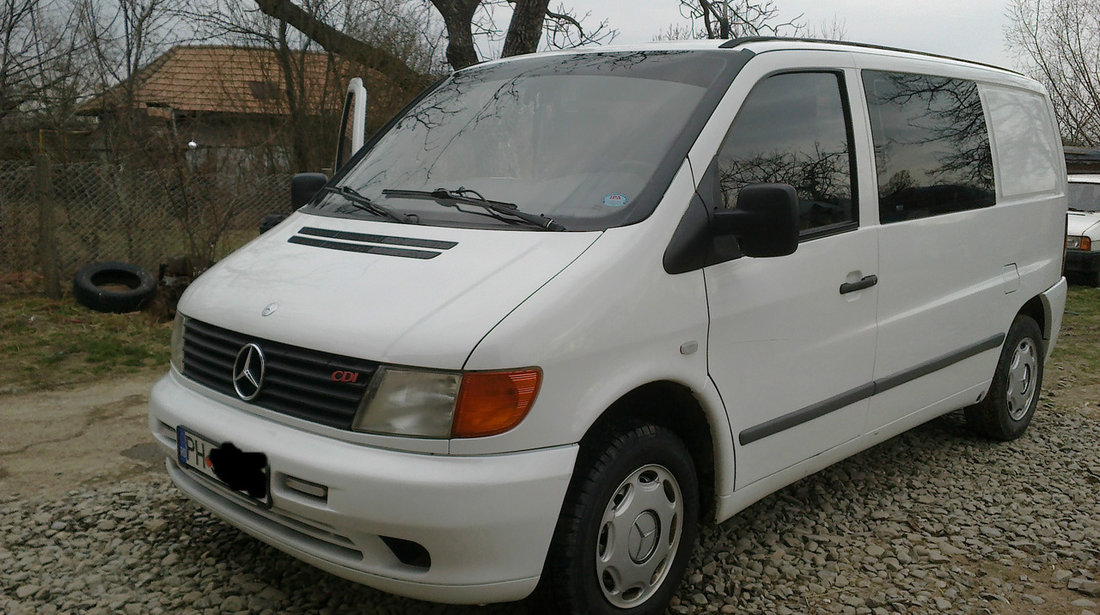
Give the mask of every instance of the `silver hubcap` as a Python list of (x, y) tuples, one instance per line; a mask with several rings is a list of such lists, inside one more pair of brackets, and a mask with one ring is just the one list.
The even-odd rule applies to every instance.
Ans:
[(620, 608), (628, 608), (642, 603), (655, 593), (666, 577), (679, 545), (683, 519), (683, 505), (681, 492), (675, 477), (665, 468), (654, 463), (638, 469), (622, 481), (613, 494), (602, 517), (596, 547), (596, 572), (601, 589), (610, 603)]
[(1007, 402), (1009, 416), (1015, 421), (1021, 420), (1025, 415), (1035, 395), (1035, 391), (1038, 367), (1037, 348), (1030, 338), (1024, 338), (1015, 348), (1009, 368), (1007, 388)]

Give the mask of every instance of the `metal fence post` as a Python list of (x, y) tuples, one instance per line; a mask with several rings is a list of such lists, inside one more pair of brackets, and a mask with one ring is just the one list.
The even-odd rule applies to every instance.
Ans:
[(49, 157), (44, 153), (39, 153), (35, 160), (35, 189), (39, 212), (38, 253), (39, 261), (43, 276), (43, 290), (47, 297), (58, 300), (61, 295), (60, 283), (59, 279), (54, 196), (52, 190), (51, 173)]

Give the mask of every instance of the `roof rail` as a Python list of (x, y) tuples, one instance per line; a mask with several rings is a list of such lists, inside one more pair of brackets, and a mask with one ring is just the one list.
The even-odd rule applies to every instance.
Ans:
[(821, 43), (862, 48), (906, 53), (941, 59), (945, 59), (999, 70), (1023, 76), (1017, 71), (991, 64), (938, 54), (876, 44), (813, 38), (799, 37), (748, 36), (731, 39), (720, 45), (720, 48), (735, 48), (745, 44), (757, 42), (794, 42)]

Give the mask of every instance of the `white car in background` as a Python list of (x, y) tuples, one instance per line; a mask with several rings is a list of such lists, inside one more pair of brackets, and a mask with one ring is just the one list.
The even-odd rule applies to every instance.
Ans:
[(1100, 174), (1069, 175), (1066, 251), (1065, 272), (1079, 274), (1086, 283), (1092, 286), (1100, 286)]

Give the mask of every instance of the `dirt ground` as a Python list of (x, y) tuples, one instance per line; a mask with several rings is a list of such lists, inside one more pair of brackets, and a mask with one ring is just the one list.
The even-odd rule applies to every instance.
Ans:
[(146, 413), (150, 388), (165, 372), (159, 369), (93, 383), (13, 395), (0, 395), (0, 406), (4, 406), (3, 427), (0, 431), (0, 499), (12, 496), (59, 495), (76, 488), (163, 472), (162, 454), (156, 447), (147, 426)]

